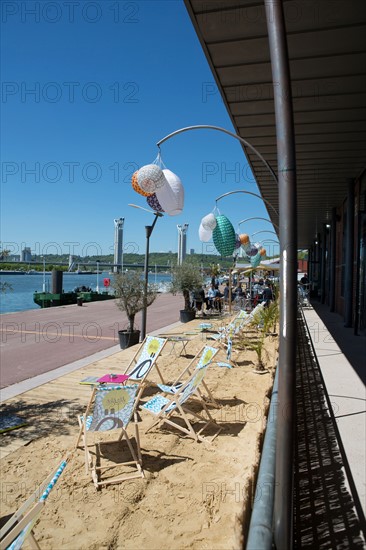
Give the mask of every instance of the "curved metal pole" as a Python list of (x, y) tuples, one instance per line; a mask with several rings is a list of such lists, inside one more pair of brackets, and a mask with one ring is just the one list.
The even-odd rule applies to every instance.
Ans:
[(240, 221), (238, 224), (239, 225), (245, 222), (252, 220), (262, 220), (272, 224), (274, 226), (278, 229), (279, 227), (278, 225), (267, 219), (262, 217), (251, 217)]
[(210, 125), (194, 125), (177, 130), (166, 136), (156, 143), (159, 149), (160, 145), (172, 137), (181, 133), (192, 130), (203, 129), (208, 129), (220, 131), (240, 141), (253, 152), (257, 155), (257, 156), (265, 165), (268, 169), (277, 184), (279, 179), (270, 165), (257, 150), (256, 148), (251, 145), (248, 141), (234, 133), (231, 132), (221, 127)]
[[(278, 212), (270, 202), (262, 197), (261, 195), (249, 191), (243, 190), (237, 190), (235, 191), (231, 191), (224, 194), (220, 196), (216, 199), (216, 203), (223, 198), (230, 195), (237, 193), (242, 193), (251, 195), (261, 199), (264, 202), (270, 206), (276, 214), (278, 216), (279, 216)], [(260, 218), (256, 218), (256, 219), (260, 219)], [(262, 219), (266, 219), (264, 218), (262, 218)]]
[(280, 245), (279, 241), (277, 239), (277, 241), (273, 239), (264, 239), (260, 242), (265, 243), (272, 242), (278, 245)]
[(276, 232), (268, 230), (259, 230), (261, 231), (257, 231), (251, 234), (251, 236), (252, 236), (262, 233), (269, 233), (273, 234), (277, 236)]

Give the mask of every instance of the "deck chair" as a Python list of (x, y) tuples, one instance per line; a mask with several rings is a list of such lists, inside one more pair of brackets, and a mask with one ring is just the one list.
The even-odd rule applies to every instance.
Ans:
[[(147, 428), (146, 433), (156, 426), (165, 423), (176, 428), (192, 438), (196, 441), (205, 441), (211, 443), (221, 430), (210, 413), (203, 399), (199, 388), (207, 371), (209, 365), (208, 363), (204, 366), (195, 370), (185, 383), (181, 385), (174, 394), (168, 397), (162, 394), (157, 394), (141, 407), (156, 417), (151, 425)], [(194, 397), (202, 407), (207, 417), (206, 418), (191, 409), (186, 403)], [(204, 423), (203, 427), (198, 431), (196, 431), (187, 415), (191, 415)], [(213, 425), (218, 428), (211, 438), (209, 439), (201, 434), (209, 425)], [(179, 424), (173, 416), (183, 421), (184, 425)]]
[(33, 531), (34, 526), (42, 510), (46, 503), (47, 497), (61, 475), (67, 464), (67, 460), (63, 460), (56, 470), (51, 473), (41, 484), (38, 488), (9, 520), (0, 531), (0, 550), (17, 550), (21, 548), (28, 537), (32, 549), (41, 550), (34, 536)]
[[(94, 388), (84, 415), (78, 417), (80, 428), (76, 444), (76, 449), (79, 445), (80, 439), (82, 439), (85, 453), (85, 466), (86, 474), (90, 473), (94, 484), (97, 489), (104, 485), (115, 484), (130, 479), (144, 477), (142, 463), (136, 411), (138, 384), (126, 386), (99, 386)], [(102, 459), (101, 446), (118, 443), (122, 443), (124, 438), (133, 460), (107, 466), (96, 465)], [(120, 433), (117, 440), (111, 441), (95, 442), (96, 456), (94, 460), (88, 448), (88, 435), (92, 432), (101, 432), (119, 429)], [(134, 464), (134, 472), (120, 476), (102, 479), (103, 472), (119, 466), (130, 466)], [(133, 416), (134, 417), (135, 435), (137, 450), (137, 456), (134, 450), (126, 430)]]
[(129, 381), (140, 384), (138, 399), (140, 398), (145, 386), (148, 384), (148, 376), (152, 369), (155, 367), (162, 383), (165, 383), (161, 373), (157, 365), (157, 360), (168, 340), (167, 338), (161, 338), (153, 336), (147, 336), (142, 343), (140, 347), (132, 359), (124, 373), (129, 376)]
[[(176, 380), (170, 385), (158, 384), (158, 387), (164, 392), (171, 394), (175, 394), (179, 388), (183, 385), (184, 376), (188, 373), (188, 375), (192, 375), (194, 369), (200, 369), (205, 366), (210, 364), (215, 356), (219, 350), (216, 348), (208, 346), (203, 346), (196, 355), (189, 363), (180, 374)], [(205, 381), (202, 379), (202, 385), (207, 395), (208, 402), (218, 408), (220, 408), (218, 404), (215, 400)]]
[(219, 350), (224, 350), (226, 354), (226, 363), (217, 363), (221, 366), (225, 366), (230, 367), (234, 366), (237, 367), (237, 363), (233, 360), (232, 356), (233, 352), (233, 339), (244, 327), (246, 325), (250, 322), (250, 315), (243, 310), (241, 310), (238, 314), (227, 326), (222, 329), (216, 334), (211, 335), (207, 338), (215, 340)]
[(231, 332), (236, 334), (240, 329), (247, 321), (249, 314), (244, 310), (240, 310), (236, 316), (225, 326), (219, 328), (217, 333), (208, 336), (208, 339), (213, 339), (219, 341), (225, 339), (227, 335)]

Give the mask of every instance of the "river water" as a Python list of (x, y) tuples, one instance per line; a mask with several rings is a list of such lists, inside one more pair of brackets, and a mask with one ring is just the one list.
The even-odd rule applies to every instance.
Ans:
[[(13, 275), (2, 272), (0, 275), (0, 282), (9, 284), (11, 288), (0, 294), (0, 313), (6, 313), (22, 311), (40, 308), (33, 302), (33, 293), (36, 291), (41, 292), (43, 288), (43, 273), (36, 273), (20, 275)], [(107, 272), (99, 273), (99, 278), (95, 273), (90, 275), (71, 273), (64, 273), (63, 278), (63, 291), (71, 291), (77, 287), (86, 286), (95, 290), (97, 285), (97, 277), (99, 280), (99, 290), (104, 291), (103, 278), (110, 278), (114, 277)], [(149, 283), (155, 283), (159, 286), (159, 290), (164, 291), (171, 278), (170, 274), (161, 274), (149, 273)], [(51, 272), (46, 272), (46, 291), (51, 291)]]

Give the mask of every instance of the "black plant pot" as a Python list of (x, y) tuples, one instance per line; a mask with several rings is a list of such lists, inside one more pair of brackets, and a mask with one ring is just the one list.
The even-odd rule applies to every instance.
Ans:
[(119, 332), (118, 330), (119, 340), (121, 349), (125, 349), (139, 343), (140, 337), (140, 330), (136, 330), (132, 332), (125, 330), (120, 330)]
[(195, 319), (196, 314), (195, 310), (180, 310), (180, 320), (182, 323), (186, 323)]

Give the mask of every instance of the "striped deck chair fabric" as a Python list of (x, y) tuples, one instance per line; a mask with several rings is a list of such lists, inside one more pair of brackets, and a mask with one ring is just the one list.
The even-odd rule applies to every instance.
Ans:
[[(77, 448), (82, 438), (85, 454), (85, 464), (86, 474), (90, 473), (96, 488), (121, 482), (125, 480), (144, 476), (141, 465), (141, 454), (136, 411), (137, 401), (138, 384), (133, 385), (113, 386), (106, 387), (102, 386), (95, 387), (84, 415), (78, 417), (80, 429), (76, 445)], [(94, 442), (99, 461), (102, 462), (101, 446), (118, 443), (122, 444), (124, 438), (133, 460), (120, 462), (111, 466), (97, 466), (97, 459), (93, 457), (88, 448), (88, 433), (93, 432), (103, 432), (111, 430), (119, 430), (119, 439), (112, 441)], [(117, 477), (111, 477), (103, 478), (103, 471), (123, 465), (134, 466), (133, 472)], [(136, 455), (126, 430), (134, 415), (135, 436), (137, 451)]]
[(63, 460), (56, 470), (49, 476), (22, 506), (10, 519), (3, 527), (0, 532), (0, 550), (19, 550), (23, 545), (28, 537), (32, 547), (36, 549), (40, 548), (34, 536), (33, 531), (34, 526), (39, 517), (49, 495), (67, 465), (67, 460)]
[[(205, 363), (207, 364), (194, 371), (187, 381), (177, 388), (173, 396), (169, 397), (161, 394), (157, 394), (140, 408), (152, 414), (156, 417), (153, 422), (146, 431), (150, 431), (153, 427), (165, 423), (181, 431), (192, 438), (197, 441), (206, 441), (211, 442), (218, 434), (221, 430), (211, 415), (203, 399), (200, 390), (200, 386), (208, 369), (209, 363)], [(207, 417), (205, 418), (195, 410), (192, 410), (186, 403), (193, 398), (200, 403)], [(202, 432), (212, 424), (217, 428), (211, 439), (211, 440), (201, 434)], [(198, 431), (195, 430), (188, 416), (189, 414), (204, 424)], [(171, 417), (177, 417), (184, 421), (185, 426), (183, 426)]]
[(155, 367), (163, 384), (165, 382), (157, 365), (157, 360), (168, 340), (167, 338), (161, 338), (153, 336), (147, 336), (132, 359), (125, 372), (129, 377), (129, 381), (141, 384), (147, 382), (147, 378), (153, 367)]

